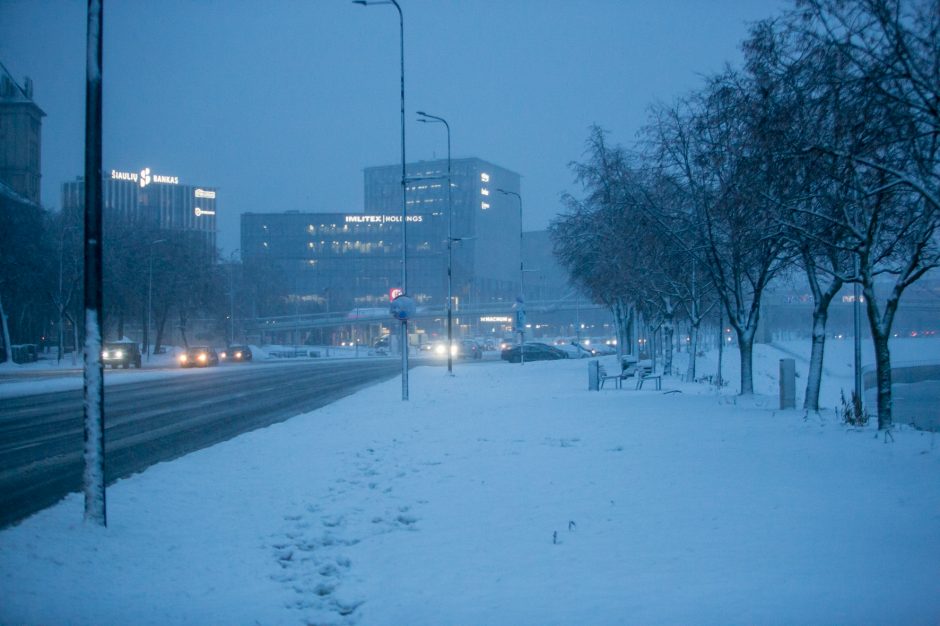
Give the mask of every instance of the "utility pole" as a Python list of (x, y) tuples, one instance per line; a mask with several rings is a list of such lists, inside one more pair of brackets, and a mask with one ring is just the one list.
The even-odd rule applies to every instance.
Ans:
[(86, 94), (84, 196), (85, 207), (84, 222), (84, 294), (85, 316), (84, 377), (84, 467), (83, 480), (84, 502), (84, 520), (103, 526), (107, 526), (104, 464), (104, 390), (102, 354), (103, 303), (102, 292), (102, 51), (103, 27), (103, 0), (89, 0), (87, 15)]

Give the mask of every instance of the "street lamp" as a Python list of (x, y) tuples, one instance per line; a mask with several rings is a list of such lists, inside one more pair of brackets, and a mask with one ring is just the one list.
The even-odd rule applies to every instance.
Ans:
[(522, 213), (522, 200), (520, 194), (516, 192), (497, 189), (497, 192), (506, 195), (514, 196), (518, 201), (519, 205), (520, 225), (520, 280), (519, 309), (517, 315), (520, 337), (520, 363), (524, 365), (524, 299), (524, 277), (525, 271), (523, 257), (523, 236)]
[(447, 244), (448, 256), (447, 279), (447, 370), (449, 375), (453, 375), (452, 360), (453, 344), (452, 321), (453, 317), (452, 310), (452, 287), (453, 247), (454, 240), (452, 232), (451, 167), (451, 135), (449, 123), (444, 118), (419, 111), (417, 113), (420, 117), (417, 121), (425, 123), (441, 123), (445, 126), (447, 134), (447, 208), (448, 212), (447, 231)]
[(152, 324), (152, 299), (153, 265), (153, 247), (157, 244), (164, 243), (167, 239), (160, 239), (149, 243), (149, 268), (148, 291), (148, 312), (146, 339), (146, 344), (147, 360), (149, 363), (151, 354), (150, 332)]
[(234, 315), (234, 272), (235, 254), (241, 250), (239, 249), (234, 249), (230, 254), (229, 266), (230, 280), (230, 340), (229, 345), (235, 345)]
[[(363, 6), (392, 4), (397, 10), (399, 15), (400, 31), (400, 97), (401, 107), (400, 111), (401, 127), (401, 167), (402, 211), (401, 228), (402, 234), (401, 285), (402, 295), (407, 297), (407, 241), (406, 168), (405, 135), (405, 91), (403, 13), (397, 0), (353, 0), (353, 4), (359, 4)], [(401, 320), (402, 356), (401, 366), (402, 370), (402, 401), (408, 400), (408, 339), (407, 318)]]

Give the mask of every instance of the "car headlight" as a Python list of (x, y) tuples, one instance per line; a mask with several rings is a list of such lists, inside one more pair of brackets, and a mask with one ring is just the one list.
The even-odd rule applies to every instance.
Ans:
[(198, 360), (201, 362), (206, 362), (207, 358), (207, 354), (205, 353), (200, 353), (198, 356)]
[(186, 363), (188, 360), (188, 356), (184, 354), (179, 357), (180, 364), (181, 363)]
[(446, 346), (443, 344), (439, 344), (437, 345), (436, 345), (434, 350), (436, 354), (441, 355), (445, 354), (446, 352)]
[(452, 356), (456, 356), (458, 354), (459, 350), (458, 346), (456, 345), (452, 345), (451, 348), (451, 354)]
[(227, 353), (223, 351), (219, 353), (219, 357), (222, 359), (226, 359), (227, 357)]
[(114, 358), (120, 359), (123, 358), (123, 351), (121, 350), (116, 350), (114, 353)]

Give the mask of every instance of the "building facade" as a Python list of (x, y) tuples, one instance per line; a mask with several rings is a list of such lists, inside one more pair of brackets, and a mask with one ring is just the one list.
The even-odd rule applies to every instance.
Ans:
[(33, 102), (33, 89), (31, 80), (27, 77), (22, 86), (17, 83), (4, 66), (0, 62), (0, 181), (16, 194), (36, 205), (41, 205), (40, 191), (41, 173), (41, 123), (45, 113)]
[[(449, 236), (453, 238), (452, 284), (456, 307), (471, 307), (492, 301), (512, 301), (519, 289), (520, 215), (517, 198), (496, 193), (497, 188), (519, 193), (520, 175), (480, 159), (471, 158), (452, 161), (451, 192), (452, 214), (448, 215), (447, 160), (417, 162), (407, 166), (407, 293), (421, 306), (442, 308), (446, 305)], [(384, 307), (401, 286), (402, 238), (402, 194), (400, 165), (367, 168), (364, 172), (365, 211), (358, 213), (313, 213), (294, 211), (282, 213), (248, 213), (241, 215), (241, 253), (244, 264), (268, 264), (277, 267), (286, 279), (289, 299), (318, 304), (322, 310), (350, 310), (357, 307)]]
[[(149, 167), (138, 171), (109, 170), (103, 178), (102, 194), (103, 214), (106, 225), (118, 223), (156, 230), (179, 231), (192, 234), (208, 252), (214, 254), (216, 247), (217, 228), (216, 224), (217, 202), (217, 190), (212, 187), (181, 184), (178, 176), (155, 173)], [(64, 183), (62, 187), (62, 210), (84, 210), (84, 180), (80, 177), (75, 181)]]

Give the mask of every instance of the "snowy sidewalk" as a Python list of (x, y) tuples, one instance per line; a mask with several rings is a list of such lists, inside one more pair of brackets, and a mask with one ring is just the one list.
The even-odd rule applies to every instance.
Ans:
[(121, 481), (108, 490), (110, 527), (104, 530), (83, 526), (79, 494), (0, 534), (0, 623), (33, 624), (572, 624), (937, 623), (940, 616), (940, 445), (932, 434), (901, 428), (887, 445), (872, 429), (848, 430), (830, 414), (805, 420), (799, 411), (775, 412), (773, 398), (759, 396), (749, 401), (665, 379), (663, 386), (683, 393), (622, 390), (587, 391), (586, 361), (458, 365), (453, 379), (440, 368), (420, 367), (411, 374), (411, 401), (402, 403), (397, 379), (370, 388), (318, 411), (248, 434)]

